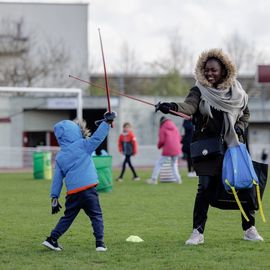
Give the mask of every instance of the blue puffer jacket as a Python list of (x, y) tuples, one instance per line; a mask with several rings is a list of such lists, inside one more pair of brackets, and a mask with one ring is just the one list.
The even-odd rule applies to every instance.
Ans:
[(55, 169), (51, 190), (51, 197), (59, 197), (60, 195), (63, 183), (63, 179), (65, 179), (65, 183), (67, 190), (67, 194), (73, 194), (99, 184), (95, 166), (91, 156), (92, 152), (101, 144), (108, 134), (111, 125), (103, 121), (91, 137), (84, 139), (79, 126), (75, 122), (68, 120), (64, 120), (57, 123), (54, 127), (54, 132), (61, 149), (56, 156)]

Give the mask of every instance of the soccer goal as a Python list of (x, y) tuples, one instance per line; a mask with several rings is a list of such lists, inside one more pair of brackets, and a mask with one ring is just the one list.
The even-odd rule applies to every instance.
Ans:
[[(37, 151), (38, 148), (24, 147), (25, 131), (29, 131), (38, 135), (41, 132), (50, 130), (53, 123), (64, 117), (63, 112), (67, 112), (74, 109), (78, 119), (82, 119), (82, 113), (83, 109), (82, 100), (82, 90), (77, 88), (41, 88), (11, 87), (0, 87), (0, 150), (2, 154), (0, 158), (0, 168), (25, 168), (31, 166), (33, 151)], [(60, 115), (55, 114), (56, 110)]]
[(66, 97), (75, 96), (77, 100), (76, 106), (77, 116), (77, 117), (80, 121), (82, 118), (82, 109), (83, 111), (82, 102), (82, 89), (76, 88), (46, 88), (26, 87), (0, 87), (0, 95), (2, 96), (11, 97), (15, 95), (22, 94), (22, 95), (26, 94), (30, 94), (30, 96), (34, 96), (53, 97)]

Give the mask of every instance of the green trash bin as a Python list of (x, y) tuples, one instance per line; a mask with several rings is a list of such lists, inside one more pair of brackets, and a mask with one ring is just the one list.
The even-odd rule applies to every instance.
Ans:
[(51, 160), (52, 156), (51, 152), (34, 152), (33, 155), (33, 173), (34, 179), (46, 179), (51, 180), (52, 178), (52, 167)]
[(112, 179), (112, 156), (94, 156), (93, 159), (97, 172), (98, 176), (99, 183), (97, 187), (97, 191), (100, 192), (107, 192), (112, 191), (113, 182)]

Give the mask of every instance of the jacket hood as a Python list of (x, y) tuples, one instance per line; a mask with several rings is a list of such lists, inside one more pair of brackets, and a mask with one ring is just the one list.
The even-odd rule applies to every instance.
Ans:
[(218, 89), (225, 89), (233, 85), (234, 81), (235, 81), (237, 72), (235, 64), (232, 61), (222, 50), (223, 49), (211, 49), (207, 51), (205, 51), (199, 56), (195, 69), (195, 79), (204, 86), (209, 87), (211, 87), (211, 85), (207, 80), (205, 77), (204, 72), (205, 65), (208, 59), (214, 57), (212, 58), (216, 58), (224, 65), (227, 72), (227, 76), (226, 77), (222, 83), (218, 85)]
[(83, 138), (79, 125), (72, 121), (68, 120), (64, 120), (59, 122), (54, 126), (54, 132), (58, 142), (61, 147), (66, 146), (69, 144), (74, 142), (79, 139)]
[(169, 130), (174, 130), (175, 129), (175, 125), (171, 120), (167, 119), (161, 124), (162, 129), (163, 128)]

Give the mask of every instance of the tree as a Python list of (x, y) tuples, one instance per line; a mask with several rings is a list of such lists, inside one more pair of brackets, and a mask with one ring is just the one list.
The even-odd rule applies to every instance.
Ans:
[(24, 24), (23, 20), (18, 21), (4, 20), (0, 29), (0, 70), (1, 74), (0, 81), (1, 85), (10, 86), (22, 86), (26, 87), (35, 86), (67, 86), (70, 82), (65, 83), (67, 75), (66, 68), (70, 59), (64, 45), (61, 41), (53, 42), (48, 40), (42, 42), (38, 41), (37, 34), (33, 32), (29, 34), (23, 34), (23, 30)]
[(137, 79), (140, 72), (141, 66), (137, 58), (135, 50), (131, 48), (130, 47), (126, 41), (124, 41), (120, 49), (119, 56), (119, 61), (117, 66), (115, 69), (118, 75), (118, 79), (121, 92), (123, 92), (129, 94), (139, 94), (142, 92), (140, 91), (141, 85), (141, 80)]
[(180, 33), (177, 31), (172, 31), (169, 36), (168, 43), (168, 50), (166, 53), (166, 55), (155, 61), (151, 65), (153, 70), (160, 75), (152, 90), (154, 93), (161, 95), (176, 95), (185, 96), (189, 88), (188, 83), (182, 79), (181, 74), (187, 67), (191, 58), (188, 51), (184, 45)]
[(228, 36), (225, 40), (225, 49), (230, 55), (234, 61), (237, 67), (239, 73), (255, 73), (256, 69), (258, 63), (265, 61), (265, 57), (263, 52), (258, 50), (253, 42), (249, 41), (243, 37), (237, 32), (235, 32)]
[(117, 68), (116, 66), (116, 71), (121, 74), (125, 75), (132, 74), (138, 74), (140, 70), (140, 65), (137, 59), (136, 53), (134, 49), (130, 48), (130, 47), (126, 41), (124, 41), (120, 49), (119, 58), (119, 62)]

